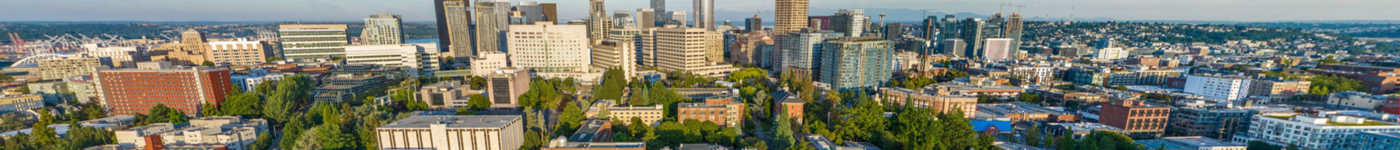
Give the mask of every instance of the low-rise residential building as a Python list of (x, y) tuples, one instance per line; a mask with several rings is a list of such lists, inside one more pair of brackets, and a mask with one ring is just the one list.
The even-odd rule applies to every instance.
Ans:
[(1112, 103), (1103, 104), (1099, 113), (1099, 123), (1123, 129), (1122, 133), (1131, 137), (1140, 138), (1151, 138), (1161, 136), (1165, 131), (1171, 111), (1170, 107), (1148, 104), (1142, 101), (1116, 101)]
[(1256, 97), (1263, 100), (1276, 101), (1281, 101), (1294, 98), (1294, 96), (1306, 94), (1309, 92), (1311, 85), (1311, 81), (1301, 80), (1283, 80), (1276, 78), (1266, 78), (1262, 79), (1256, 79), (1251, 82), (1248, 95), (1252, 97)]
[[(637, 118), (641, 119), (643, 123), (645, 123), (649, 126), (660, 122), (664, 117), (664, 112), (665, 108), (661, 105), (656, 105), (654, 106), (611, 106), (607, 108), (608, 114), (609, 117), (618, 119), (619, 120), (629, 120), (632, 118)], [(630, 124), (630, 121), (624, 121), (624, 123)]]
[(379, 149), (440, 149), (444, 150), (459, 149), (492, 150), (507, 150), (518, 149), (524, 141), (524, 134), (522, 117), (518, 115), (429, 115), (417, 114), (376, 128), (377, 144)]
[(236, 73), (230, 76), (232, 83), (245, 91), (254, 91), (258, 85), (266, 82), (273, 81), (271, 82), (280, 81), (286, 76), (291, 74), (285, 73), (270, 73), (266, 70), (258, 69), (251, 69), (248, 73), (238, 74)]
[(1256, 115), (1252, 120), (1246, 135), (1236, 135), (1231, 142), (1238, 143), (1246, 143), (1252, 141), (1261, 141), (1276, 145), (1295, 145), (1301, 148), (1310, 149), (1345, 149), (1348, 142), (1360, 132), (1372, 131), (1383, 132), (1393, 132), (1400, 131), (1400, 126), (1393, 122), (1385, 122), (1368, 119), (1356, 116), (1320, 113), (1318, 114), (1278, 115)]
[(268, 132), (268, 122), (262, 119), (244, 119), (233, 116), (216, 116), (190, 119), (188, 123), (175, 124), (165, 123), (158, 123), (145, 126), (133, 127), (125, 130), (115, 131), (117, 146), (122, 149), (128, 149), (154, 147), (163, 147), (169, 145), (187, 145), (210, 144), (230, 145), (228, 150), (244, 150), (256, 141), (258, 134)]
[(38, 94), (26, 94), (24, 95), (0, 95), (0, 113), (12, 112), (19, 111), (23, 111), (40, 108), (44, 107), (44, 99), (42, 95)]
[(683, 103), (677, 104), (677, 119), (681, 121), (688, 121), (692, 119), (703, 122), (707, 121), (712, 122), (718, 125), (723, 126), (733, 127), (742, 125), (744, 120), (745, 104), (735, 95), (725, 95), (721, 96), (717, 96), (705, 99), (703, 103)]
[(963, 114), (965, 118), (972, 118), (976, 116), (977, 104), (977, 98), (968, 96), (956, 95), (949, 94), (947, 90), (928, 91), (930, 90), (914, 90), (899, 88), (880, 88), (880, 95), (876, 96), (882, 101), (888, 101), (901, 107), (905, 105), (911, 105), (917, 108), (924, 108), (928, 109), (934, 113), (950, 113), (956, 110), (960, 110)]
[(1342, 109), (1363, 110), (1370, 110), (1378, 108), (1389, 101), (1400, 101), (1400, 97), (1380, 95), (1373, 95), (1365, 93), (1349, 91), (1345, 91), (1341, 92), (1335, 92), (1328, 95), (1327, 104), (1334, 108)]
[(1364, 131), (1352, 136), (1341, 149), (1364, 149), (1375, 150), (1392, 149), (1400, 147), (1400, 132), (1394, 131), (1385, 132), (1377, 131)]

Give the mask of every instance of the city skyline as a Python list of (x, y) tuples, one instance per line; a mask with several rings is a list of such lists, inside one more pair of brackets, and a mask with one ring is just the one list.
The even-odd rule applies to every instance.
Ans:
[[(1334, 21), (1353, 20), (1400, 21), (1400, 1), (1368, 0), (1341, 0), (1329, 1), (1283, 0), (1266, 1), (1250, 0), (1193, 0), (1159, 1), (1071, 0), (1065, 1), (1033, 0), (981, 1), (957, 0), (869, 0), (859, 3), (837, 0), (811, 0), (811, 15), (830, 14), (839, 9), (865, 9), (871, 14), (888, 13), (890, 21), (916, 21), (922, 18), (921, 10), (934, 9), (928, 14), (955, 13), (971, 13), (984, 16), (1002, 12), (1008, 14), (1018, 11), (1016, 6), (998, 7), (1002, 3), (1027, 6), (1019, 10), (1031, 21), (1037, 21), (1047, 16), (1053, 20), (1069, 19), (1072, 13), (1077, 20), (1164, 20), (1187, 21)], [(338, 1), (315, 0), (293, 1), (250, 0), (242, 1), (123, 0), (119, 1), (89, 0), (75, 0), (64, 2), (23, 0), (0, 6), (0, 20), (7, 21), (349, 21), (362, 19), (365, 15), (386, 12), (403, 15), (406, 22), (434, 21), (433, 2), (429, 0), (399, 1), (344, 0)], [(752, 16), (755, 11), (762, 11), (761, 16), (768, 19), (773, 16), (774, 1), (715, 0), (715, 20), (719, 22), (726, 21), (739, 21)], [(650, 7), (649, 1), (608, 1), (606, 10), (631, 10)], [(560, 7), (560, 12), (578, 12), (574, 13), (561, 13), (560, 20), (579, 20), (586, 17), (587, 7)], [(671, 0), (665, 10), (693, 11), (692, 2), (687, 0)], [(537, 0), (542, 3), (558, 3), (563, 6), (586, 6), (586, 1), (548, 0)], [(511, 0), (512, 5), (521, 1)]]

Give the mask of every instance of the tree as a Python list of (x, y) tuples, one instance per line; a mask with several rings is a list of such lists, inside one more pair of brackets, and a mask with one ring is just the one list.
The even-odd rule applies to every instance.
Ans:
[(491, 103), (488, 98), (482, 95), (478, 94), (477, 95), (473, 95), (468, 98), (468, 108), (470, 108), (476, 110), (482, 110), (487, 108), (490, 107)]
[(321, 149), (348, 149), (356, 147), (356, 142), (353, 142), (354, 137), (346, 134), (342, 131), (342, 127), (337, 123), (326, 123), (314, 129), (315, 140), (319, 144)]
[(644, 137), (647, 132), (651, 132), (649, 126), (648, 128), (647, 123), (642, 120), (638, 117), (632, 117), (630, 120), (630, 124), (628, 124), (627, 129), (628, 132), (632, 134), (631, 136), (635, 138), (639, 138)]
[[(794, 139), (793, 134), (792, 128), (789, 119), (776, 119), (775, 126), (770, 132), (774, 134), (770, 137), (770, 141), (768, 142), (770, 149), (787, 149), (794, 146), (796, 140)], [(778, 118), (789, 118), (788, 113), (779, 112)]]
[(1037, 125), (1033, 125), (1026, 131), (1025, 144), (1034, 147), (1040, 147), (1042, 144), (1042, 139), (1044, 138), (1040, 130), (1042, 129)]
[(470, 78), (469, 76), (470, 84), (470, 88), (473, 89), (480, 89), (484, 88), (487, 84), (485, 79), (484, 77), (476, 76), (471, 76)]
[(201, 66), (205, 66), (212, 67), (216, 65), (214, 62), (210, 61), (204, 61), (201, 65)]
[(474, 113), (466, 108), (460, 108), (456, 110), (455, 111), (454, 115), (473, 115)]
[(556, 135), (568, 135), (574, 132), (578, 128), (585, 117), (582, 111), (575, 102), (569, 102), (565, 108), (563, 112), (559, 117), (560, 121), (557, 125)]

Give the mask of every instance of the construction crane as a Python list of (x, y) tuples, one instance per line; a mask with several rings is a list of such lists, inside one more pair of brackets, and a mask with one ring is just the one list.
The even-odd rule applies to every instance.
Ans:
[(921, 9), (917, 11), (923, 12), (923, 14), (926, 18), (927, 17), (929, 12), (932, 11), (938, 11), (938, 9)]

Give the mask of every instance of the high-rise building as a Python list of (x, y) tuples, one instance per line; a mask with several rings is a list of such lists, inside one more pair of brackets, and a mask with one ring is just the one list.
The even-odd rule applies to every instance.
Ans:
[(866, 23), (868, 17), (864, 15), (864, 10), (860, 9), (842, 9), (832, 16), (832, 30), (843, 33), (848, 37), (860, 37), (864, 32), (865, 26), (869, 24)]
[(808, 28), (820, 30), (832, 30), (831, 28), (831, 24), (832, 16), (810, 16), (807, 20), (808, 23), (806, 28)]
[[(541, 21), (547, 21), (545, 17), (544, 11), (542, 7), (538, 2), (532, 1), (522, 1), (517, 5), (515, 10), (519, 12), (522, 18), (522, 22), (525, 24), (532, 24)], [(549, 21), (550, 23), (555, 22), (553, 21)]]
[(982, 57), (989, 61), (997, 61), (1010, 59), (1015, 58), (1010, 54), (1013, 54), (1012, 40), (1007, 38), (987, 38), (985, 45), (986, 47), (982, 56)]
[(891, 76), (893, 51), (893, 42), (873, 37), (860, 37), (828, 41), (822, 45), (821, 53), (819, 82), (830, 84), (832, 89), (842, 91), (875, 87), (890, 80)]
[(537, 24), (533, 25), (510, 25), (511, 31), (506, 38), (509, 44), (510, 66), (538, 72), (575, 72), (588, 71), (591, 53), (587, 37), (586, 26), (580, 25), (566, 25)]
[(665, 0), (650, 0), (650, 8), (656, 13), (661, 13), (653, 16), (653, 21), (655, 21), (652, 26), (658, 27), (662, 27), (666, 25), (671, 19), (669, 13), (666, 9)]
[(957, 38), (953, 38), (951, 39), (946, 39), (941, 42), (940, 47), (941, 45), (940, 53), (942, 54), (954, 56), (959, 57), (967, 57), (968, 55), (965, 50), (967, 43), (961, 39)]
[(593, 46), (592, 49), (591, 65), (594, 67), (607, 68), (617, 68), (625, 71), (624, 76), (629, 79), (631, 78), (631, 73), (635, 71), (636, 54), (635, 45), (630, 41), (619, 41), (607, 40)]
[(1004, 26), (1005, 29), (1004, 38), (1008, 38), (1012, 40), (1011, 44), (1013, 47), (1013, 51), (1019, 51), (1017, 47), (1019, 47), (1022, 42), (1022, 37), (1024, 33), (1024, 20), (1019, 13), (1013, 13), (1009, 19), (1006, 22)]
[(387, 12), (381, 12), (380, 14), (372, 15), (368, 18), (365, 18), (365, 25), (361, 34), (361, 43), (368, 45), (391, 44), (399, 44), (403, 43), (401, 23), (401, 16), (388, 14)]
[(520, 148), (524, 140), (524, 123), (520, 115), (414, 115), (374, 129), (377, 135), (379, 149), (429, 149), (452, 150), (512, 150)]
[(223, 69), (208, 67), (199, 67), (173, 66), (168, 62), (140, 62), (137, 69), (123, 69), (101, 70), (93, 74), (99, 92), (99, 96), (111, 115), (125, 115), (146, 113), (150, 108), (160, 104), (179, 110), (190, 116), (197, 116), (206, 104), (210, 104), (216, 107), (225, 100), (226, 96), (237, 87), (231, 84), (230, 73), (227, 69)]
[(498, 1), (494, 2), (486, 1), (479, 1), (475, 7), (476, 13), (475, 35), (476, 54), (492, 52), (505, 52), (506, 46), (502, 36), (508, 31), (509, 21), (508, 14), (510, 10), (509, 2), (505, 1)]
[(182, 40), (178, 42), (163, 44), (151, 50), (150, 55), (153, 61), (168, 61), (176, 64), (189, 65), (198, 65), (206, 61), (209, 46), (202, 33), (192, 28), (185, 31), (181, 32), (181, 36)]
[(473, 39), (475, 35), (472, 32), (473, 25), (472, 21), (474, 17), (471, 13), (472, 8), (470, 7), (471, 3), (469, 0), (435, 0), (436, 15), (439, 39), (440, 51), (450, 52), (446, 56), (450, 56), (456, 58), (471, 58), (476, 56), (475, 44)]
[(682, 28), (687, 27), (687, 24), (688, 20), (686, 16), (686, 12), (684, 11), (673, 11), (669, 12), (671, 18), (668, 22), (667, 26), (674, 25), (675, 25)]
[(757, 15), (756, 15), (751, 18), (746, 18), (745, 21), (745, 25), (746, 32), (761, 32), (763, 29), (763, 22), (761, 18)]
[(893, 40), (895, 41), (902, 40), (904, 33), (905, 35), (904, 29), (903, 31), (904, 25), (901, 23), (891, 23), (886, 25), (884, 34), (884, 38), (888, 40)]
[(931, 15), (926, 17), (922, 23), (920, 27), (921, 31), (917, 36), (926, 40), (933, 41), (938, 41), (942, 40), (937, 37), (939, 33), (938, 26), (939, 22), (936, 16)]
[(821, 54), (825, 41), (836, 39), (844, 36), (840, 33), (822, 30), (817, 30), (805, 29), (798, 32), (792, 32), (780, 35), (777, 38), (776, 48), (780, 51), (781, 58), (776, 60), (774, 71), (781, 73), (792, 73), (795, 75), (806, 77), (813, 77), (817, 74), (813, 74), (823, 64), (818, 63), (822, 60)]
[(37, 72), (31, 72), (42, 80), (52, 80), (63, 79), (70, 76), (79, 75), (88, 75), (100, 69), (104, 69), (109, 67), (112, 65), (110, 61), (102, 58), (72, 56), (59, 58), (36, 60)]
[(703, 28), (710, 31), (714, 31), (716, 29), (714, 15), (714, 0), (693, 0), (694, 4), (693, 5), (694, 11), (693, 9), (695, 20), (695, 28)]
[(490, 95), (491, 104), (490, 108), (513, 108), (518, 107), (518, 100), (522, 94), (529, 90), (530, 86), (530, 71), (512, 67), (508, 67), (493, 71), (490, 75), (486, 75), (487, 85), (487, 95)]
[(439, 65), (439, 53), (436, 49), (436, 45), (428, 44), (387, 44), (385, 45), (355, 45), (346, 47), (346, 64), (371, 64), (389, 67), (398, 67), (408, 72), (409, 76), (417, 76), (434, 71), (441, 67)]
[(1188, 75), (1186, 78), (1186, 82), (1184, 92), (1193, 94), (1211, 99), (1224, 100), (1238, 100), (1247, 98), (1252, 80), (1244, 77), (1230, 76), (1212, 76)]
[(795, 32), (799, 31), (803, 28), (806, 28), (808, 24), (808, 0), (776, 0), (775, 11), (776, 15), (774, 33), (780, 33)]
[(983, 20), (979, 18), (968, 18), (961, 23), (961, 30), (960, 34), (957, 38), (963, 39), (967, 44), (964, 54), (970, 58), (975, 58), (983, 56), (983, 49), (984, 41), (986, 37), (982, 31), (987, 23)]
[(597, 43), (605, 40), (609, 30), (613, 27), (608, 21), (612, 20), (606, 16), (605, 11), (604, 0), (590, 0), (589, 14), (587, 19), (588, 23), (587, 29), (588, 39), (589, 44)]
[(552, 23), (550, 24), (556, 24), (560, 21), (558, 19), (557, 8), (557, 4), (555, 3), (539, 3), (540, 6), (543, 18), (542, 18), (537, 21), (547, 21)]
[(955, 16), (951, 15), (946, 15), (943, 19), (939, 24), (939, 32), (937, 35), (939, 40), (953, 39), (957, 38), (961, 38), (962, 34), (961, 33), (963, 27), (959, 21)]
[(208, 56), (207, 60), (212, 62), (217, 65), (250, 66), (261, 64), (267, 61), (269, 48), (263, 41), (250, 41), (246, 39), (240, 39), (235, 41), (222, 41), (208, 42), (211, 47), (209, 52), (205, 52)]
[(1147, 104), (1141, 101), (1116, 101), (1109, 104), (1102, 104), (1101, 107), (1099, 123), (1106, 125), (1123, 129), (1123, 134), (1133, 137), (1160, 137), (1165, 131), (1171, 111), (1171, 107), (1162, 106)]
[(641, 8), (637, 10), (637, 20), (636, 24), (638, 25), (637, 28), (642, 29), (657, 27), (656, 22), (659, 21), (656, 16), (657, 16), (656, 11), (650, 8)]
[[(638, 26), (635, 19), (630, 12), (626, 11), (614, 11), (612, 19), (613, 19), (611, 28), (616, 29), (638, 28)], [(606, 41), (606, 35), (604, 39)]]
[(349, 27), (345, 24), (282, 24), (279, 28), (281, 44), (285, 58), (290, 59), (323, 59), (344, 58), (344, 47), (349, 43), (346, 31)]
[(655, 67), (662, 71), (683, 71), (702, 76), (722, 76), (737, 69), (727, 64), (721, 64), (724, 60), (723, 55), (722, 37), (720, 33), (699, 28), (653, 28), (642, 31), (645, 65)]

